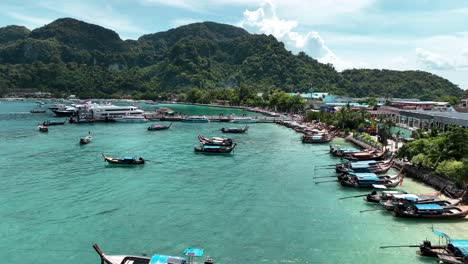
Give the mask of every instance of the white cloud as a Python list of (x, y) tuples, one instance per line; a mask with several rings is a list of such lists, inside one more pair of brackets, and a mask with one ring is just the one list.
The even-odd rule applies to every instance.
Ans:
[(294, 30), (298, 25), (298, 22), (294, 20), (286, 20), (279, 18), (276, 12), (276, 6), (274, 2), (266, 0), (257, 10), (252, 11), (246, 10), (244, 13), (244, 18), (239, 24), (239, 25), (249, 30), (275, 36), (279, 41), (283, 41), (288, 49), (296, 53), (302, 51), (324, 63), (331, 63), (339, 70), (353, 67), (352, 63), (346, 61), (338, 57), (325, 43), (325, 42), (318, 32), (312, 31), (305, 33), (298, 32)]
[(18, 20), (22, 21), (26, 26), (30, 28), (34, 28), (40, 26), (42, 26), (51, 22), (52, 20), (53, 19), (40, 18), (35, 16), (31, 16), (14, 12), (7, 12), (6, 14), (11, 17)]
[(421, 48), (417, 48), (416, 53), (418, 61), (424, 66), (430, 69), (437, 70), (460, 70), (468, 68), (468, 49), (465, 49), (460, 52), (460, 56), (456, 56), (455, 58), (439, 54), (426, 49)]
[(53, 1), (44, 1), (40, 2), (40, 6), (58, 13), (62, 16), (67, 16), (83, 20), (86, 22), (93, 23), (116, 31), (135, 34), (140, 33), (146, 33), (146, 31), (132, 22), (128, 17), (116, 11), (109, 5), (101, 6), (97, 6), (81, 2)]

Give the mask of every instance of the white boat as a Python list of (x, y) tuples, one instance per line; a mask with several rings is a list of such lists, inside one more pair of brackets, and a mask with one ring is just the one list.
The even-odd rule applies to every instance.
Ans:
[(143, 116), (144, 111), (135, 106), (118, 106), (110, 104), (100, 105), (102, 104), (91, 104), (88, 108), (88, 110), (91, 114), (92, 118), (96, 120), (112, 120), (120, 118), (124, 116)]
[(90, 132), (87, 133), (89, 134), (85, 137), (81, 137), (80, 140), (80, 145), (82, 145), (90, 143), (92, 141), (92, 137)]
[(118, 118), (114, 118), (114, 121), (118, 122), (133, 123), (139, 123), (146, 122), (149, 120), (143, 115), (127, 115)]
[[(101, 263), (112, 264), (184, 264), (188, 263), (193, 264), (202, 264), (201, 262), (194, 262), (194, 257), (199, 257), (203, 256), (203, 249), (192, 248), (188, 248), (184, 250), (184, 257), (162, 255), (156, 254), (150, 257), (144, 256), (120, 255), (110, 255), (104, 254), (97, 244), (94, 244), (93, 247), (99, 255), (101, 259)], [(209, 257), (202, 263), (205, 264), (213, 264), (213, 260)]]
[(182, 122), (195, 123), (208, 123), (209, 121), (209, 119), (205, 116), (190, 116), (183, 119), (182, 118)]
[(229, 122), (236, 123), (256, 123), (257, 121), (258, 120), (250, 117), (236, 117), (238, 118), (234, 118)]

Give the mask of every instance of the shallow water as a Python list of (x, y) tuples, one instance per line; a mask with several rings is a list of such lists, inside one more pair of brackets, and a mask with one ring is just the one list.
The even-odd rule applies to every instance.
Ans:
[[(438, 241), (430, 230), (431, 226), (456, 238), (468, 238), (468, 227), (465, 221), (431, 221), (398, 219), (383, 211), (359, 213), (373, 206), (363, 202), (362, 198), (337, 200), (341, 197), (366, 193), (366, 191), (342, 188), (335, 183), (315, 184), (313, 177), (333, 175), (333, 170), (321, 170), (316, 167), (339, 162), (327, 154), (328, 145), (301, 144), (299, 134), (290, 129), (272, 124), (251, 124), (247, 134), (231, 135), (238, 145), (232, 156), (208, 156), (193, 153), (198, 135), (219, 136), (222, 123), (194, 124), (174, 123), (169, 131), (146, 131), (147, 124), (128, 124), (110, 123), (55, 126), (47, 133), (38, 132), (35, 124), (50, 118), (50, 114), (29, 114), (34, 102), (1, 102), (0, 106), (0, 256), (7, 263), (99, 263), (99, 259), (91, 247), (92, 243), (97, 242), (105, 252), (113, 254), (150, 254), (155, 253), (180, 255), (185, 247), (200, 247), (218, 263), (433, 263), (434, 259), (423, 258), (416, 255), (414, 248), (378, 249), (381, 245), (417, 244), (426, 238)], [(147, 164), (137, 167), (109, 167), (104, 164), (101, 152), (111, 156), (138, 155), (150, 160)], [(408, 191), (428, 192), (432, 189), (406, 178), (402, 188)], [(190, 111), (196, 114), (214, 114), (223, 110), (192, 106), (183, 106), (184, 111)], [(79, 137), (86, 135), (90, 130), (94, 141), (82, 147), (78, 143)], [(242, 110), (230, 109), (223, 113), (242, 115)]]

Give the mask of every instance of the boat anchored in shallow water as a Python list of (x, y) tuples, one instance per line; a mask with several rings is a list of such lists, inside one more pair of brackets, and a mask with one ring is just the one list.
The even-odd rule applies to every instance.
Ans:
[(154, 124), (147, 128), (147, 130), (152, 131), (165, 130), (170, 128), (172, 124), (171, 122), (169, 125), (166, 125)]
[(250, 127), (246, 125), (245, 127), (241, 128), (221, 128), (221, 132), (226, 133), (243, 133), (247, 132), (248, 128)]
[(145, 162), (145, 161), (142, 157), (136, 158), (138, 157), (131, 157), (115, 158), (109, 157), (104, 154), (102, 154), (103, 157), (105, 161), (106, 162), (110, 164), (119, 165), (137, 165), (144, 164)]
[(172, 256), (156, 254), (151, 257), (143, 256), (121, 255), (108, 255), (102, 252), (102, 251), (97, 244), (93, 244), (93, 247), (100, 257), (101, 259), (101, 264), (165, 264), (215, 264), (209, 256), (204, 262), (194, 262), (194, 257), (203, 257), (204, 250), (196, 248), (185, 248), (183, 257), (176, 256)]
[(236, 143), (235, 143), (231, 146), (220, 146), (204, 145), (193, 148), (196, 153), (213, 154), (230, 154), (234, 149), (236, 145)]

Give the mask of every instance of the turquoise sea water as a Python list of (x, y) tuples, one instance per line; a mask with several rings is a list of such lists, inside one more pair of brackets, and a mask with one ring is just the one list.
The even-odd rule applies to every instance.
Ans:
[[(427, 238), (438, 241), (430, 231), (431, 226), (455, 237), (468, 239), (468, 227), (466, 221), (420, 221), (399, 219), (381, 211), (362, 213), (358, 211), (374, 208), (360, 198), (343, 200), (338, 197), (363, 194), (367, 191), (343, 188), (334, 183), (315, 184), (313, 177), (334, 175), (332, 170), (316, 170), (316, 166), (336, 163), (338, 160), (327, 155), (328, 145), (307, 145), (300, 142), (301, 135), (287, 128), (271, 124), (251, 124), (247, 134), (231, 135), (238, 145), (233, 156), (207, 156), (193, 153), (198, 135), (219, 136), (222, 123), (194, 124), (174, 123), (170, 130), (149, 132), (145, 128), (150, 124), (130, 124), (110, 123), (55, 126), (47, 133), (38, 132), (35, 124), (53, 116), (46, 114), (29, 114), (34, 102), (2, 102), (0, 107), (0, 255), (5, 263), (99, 263), (99, 258), (90, 246), (96, 241), (105, 252), (112, 254), (160, 254), (180, 255), (185, 247), (200, 247), (218, 263), (435, 263), (434, 259), (418, 257), (414, 248), (378, 249), (383, 245), (416, 244)], [(107, 167), (100, 153), (112, 156), (138, 155), (150, 160), (146, 165), (137, 167)], [(218, 114), (223, 109), (191, 106), (174, 106), (198, 114)], [(429, 188), (405, 178), (404, 190), (426, 192)], [(78, 144), (79, 137), (86, 135), (90, 130), (93, 135), (93, 142), (83, 147)], [(242, 110), (228, 109), (225, 113), (243, 114)]]

